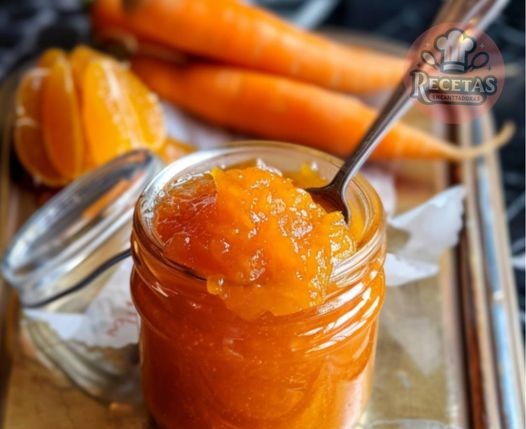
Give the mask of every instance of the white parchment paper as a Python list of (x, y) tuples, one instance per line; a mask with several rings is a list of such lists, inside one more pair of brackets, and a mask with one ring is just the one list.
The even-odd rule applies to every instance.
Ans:
[(458, 242), (458, 235), (462, 227), (463, 203), (465, 192), (463, 186), (457, 186), (440, 193), (425, 203), (403, 214), (388, 218), (388, 224), (396, 229), (406, 232), (409, 238), (403, 247), (396, 252), (387, 254), (384, 267), (388, 286), (398, 286), (434, 275), (439, 271), (438, 260), (443, 252)]
[(129, 258), (121, 262), (84, 313), (60, 313), (29, 309), (25, 310), (25, 315), (33, 319), (46, 322), (65, 340), (74, 340), (79, 341), (90, 346), (119, 348), (138, 341), (139, 325), (139, 318), (131, 299), (129, 284), (133, 260)]

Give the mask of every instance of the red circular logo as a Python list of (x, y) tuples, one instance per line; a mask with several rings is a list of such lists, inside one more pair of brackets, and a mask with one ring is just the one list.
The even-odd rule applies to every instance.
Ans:
[(413, 44), (409, 52), (409, 59), (414, 66), (404, 82), (411, 87), (411, 97), (415, 99), (416, 105), (437, 120), (449, 123), (460, 123), (468, 121), (485, 113), (492, 107), (502, 92), (504, 81), (504, 63), (501, 53), (493, 41), (487, 34), (452, 23), (434, 26), (421, 35)]

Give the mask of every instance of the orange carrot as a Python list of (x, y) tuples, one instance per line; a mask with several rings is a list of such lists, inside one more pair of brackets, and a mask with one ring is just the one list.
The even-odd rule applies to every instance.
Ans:
[[(350, 154), (376, 115), (375, 111), (355, 98), (325, 90), (316, 86), (270, 75), (222, 66), (200, 63), (184, 65), (176, 65), (145, 57), (134, 57), (132, 61), (132, 67), (142, 80), (162, 97), (210, 122), (236, 130), (267, 138), (294, 142), (312, 146), (342, 156)], [(512, 130), (508, 129), (497, 141), (472, 150), (461, 149), (412, 127), (399, 123), (393, 127), (373, 154), (373, 158), (380, 159), (402, 158), (459, 160), (486, 152), (489, 146), (493, 148), (506, 140)]]
[(362, 93), (380, 90), (394, 86), (402, 76), (405, 64), (403, 60), (356, 47), (345, 47), (297, 28), (256, 7), (229, 0), (96, 0), (92, 10), (92, 21), (95, 28), (102, 32), (114, 27), (127, 30), (141, 38), (146, 38), (182, 51), (235, 65), (284, 76), (341, 91)]

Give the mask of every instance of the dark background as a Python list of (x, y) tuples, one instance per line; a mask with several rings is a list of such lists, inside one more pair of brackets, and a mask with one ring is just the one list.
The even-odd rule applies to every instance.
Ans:
[[(501, 96), (493, 110), (499, 127), (505, 120), (513, 120), (517, 126), (517, 132), (512, 142), (501, 150), (501, 160), (511, 241), (521, 312), (521, 320), (524, 330), (524, 312), (525, 186), (525, 133), (524, 129), (525, 107), (525, 63), (525, 38), (524, 34), (525, 0), (512, 0), (498, 19), (487, 31), (502, 51), (509, 73)], [(15, 65), (46, 48), (53, 45), (72, 46), (88, 39), (89, 26), (85, 13), (87, 0), (0, 0), (0, 79)], [(326, 1), (323, 11), (310, 24), (337, 26), (378, 35), (410, 44), (431, 24), (434, 15), (441, 4), (440, 0), (326, 0), (310, 0), (311, 4)], [(260, 0), (288, 16), (294, 16), (303, 3), (299, 0)], [(326, 6), (333, 3), (334, 7)]]

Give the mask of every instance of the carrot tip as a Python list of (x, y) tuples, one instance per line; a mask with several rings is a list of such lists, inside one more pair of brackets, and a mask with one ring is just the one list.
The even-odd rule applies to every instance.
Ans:
[(486, 155), (497, 150), (510, 141), (516, 131), (516, 127), (514, 123), (509, 121), (504, 124), (499, 132), (487, 141), (475, 147), (459, 149), (459, 156), (461, 160), (467, 160), (479, 157), (480, 156)]

